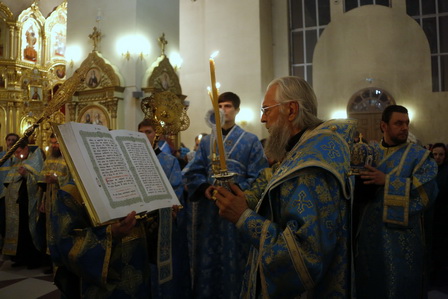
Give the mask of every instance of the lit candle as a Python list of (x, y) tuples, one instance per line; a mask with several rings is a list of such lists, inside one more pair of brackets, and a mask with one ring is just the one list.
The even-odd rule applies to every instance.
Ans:
[(227, 170), (226, 162), (225, 158), (225, 154), (222, 137), (222, 132), (221, 128), (219, 108), (218, 101), (218, 92), (216, 84), (215, 70), (215, 66), (214, 57), (219, 53), (218, 51), (213, 53), (209, 60), (210, 66), (211, 85), (212, 91), (212, 102), (214, 110), (215, 116), (217, 139), (218, 148), (220, 163), (220, 167), (222, 172), (226, 172)]

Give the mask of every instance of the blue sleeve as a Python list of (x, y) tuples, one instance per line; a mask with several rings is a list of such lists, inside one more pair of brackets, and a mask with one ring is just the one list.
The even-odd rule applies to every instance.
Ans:
[(260, 264), (263, 274), (272, 287), (276, 287), (275, 292), (288, 292), (299, 294), (313, 287), (325, 274), (331, 263), (338, 254), (342, 265), (346, 265), (346, 256), (346, 238), (342, 234), (347, 233), (346, 201), (341, 194), (340, 186), (335, 177), (328, 172), (318, 169), (308, 169), (296, 177), (285, 182), (276, 189), (270, 191), (271, 200), (278, 201), (281, 207), (278, 211), (274, 210), (280, 222), (276, 223), (252, 211), (248, 215), (243, 214), (244, 219), (240, 219), (238, 228), (261, 255)]
[[(251, 142), (250, 147), (249, 154), (249, 158), (247, 162), (247, 170), (246, 177), (244, 181), (238, 182), (238, 184), (243, 191), (249, 189), (250, 185), (256, 180), (259, 175), (260, 171), (270, 166), (269, 165), (265, 155), (264, 150), (262, 146), (260, 141), (254, 135), (255, 139)], [(244, 162), (246, 161), (241, 161)]]
[(90, 224), (90, 220), (82, 204), (78, 201), (70, 193), (60, 190), (57, 199), (54, 203), (50, 217), (51, 225), (51, 230), (53, 237), (49, 244), (50, 251), (53, 262), (57, 265), (64, 265), (72, 272), (86, 280), (97, 285), (105, 284), (105, 279), (102, 274), (107, 272), (108, 262), (110, 258), (112, 245), (112, 236), (110, 230), (110, 226), (92, 227)]
[(195, 154), (194, 159), (192, 160), (188, 170), (185, 174), (186, 181), (188, 194), (191, 199), (192, 196), (202, 184), (210, 183), (208, 181), (209, 174), (208, 171), (210, 161), (208, 156), (210, 152), (206, 149), (209, 147), (210, 139), (210, 134), (202, 139), (200, 143), (198, 149)]

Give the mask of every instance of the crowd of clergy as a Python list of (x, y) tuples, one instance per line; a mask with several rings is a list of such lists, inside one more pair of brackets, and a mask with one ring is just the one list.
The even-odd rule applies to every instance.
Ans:
[(324, 120), (317, 119), (317, 102), (312, 88), (300, 77), (283, 77), (272, 81), (267, 88), (261, 109), (261, 121), (270, 133), (263, 146), (256, 135), (246, 131), (234, 122), (242, 101), (234, 92), (225, 92), (219, 95), (219, 107), (224, 116), (221, 130), (227, 171), (232, 174), (230, 179), (220, 179), (216, 129), (198, 135), (191, 151), (183, 145), (176, 151), (167, 139), (155, 140), (157, 121), (144, 119), (136, 129), (146, 135), (181, 205), (150, 212), (145, 218), (138, 218), (133, 211), (118, 221), (103, 226), (93, 226), (79, 189), (73, 178), (54, 134), (49, 137), (49, 149), (44, 150), (11, 133), (5, 137), (7, 148), (0, 155), (1, 159), (14, 144), (19, 143), (17, 149), (0, 167), (0, 249), (3, 256), (13, 261), (12, 267), (34, 268), (47, 266), (46, 272), (53, 273), (55, 283), (65, 298), (296, 298), (304, 294), (308, 298), (425, 298), (431, 286), (448, 283), (448, 171), (445, 143), (437, 143), (426, 146), (408, 142), (409, 120), (407, 108), (393, 104), (384, 110), (380, 126), (383, 133), (382, 141), (366, 144), (374, 153), (357, 174), (352, 176), (351, 155), (355, 144), (356, 120)]

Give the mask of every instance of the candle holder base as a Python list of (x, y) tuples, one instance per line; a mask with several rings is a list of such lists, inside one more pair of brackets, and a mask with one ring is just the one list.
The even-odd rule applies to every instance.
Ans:
[(212, 176), (216, 181), (215, 180), (215, 185), (224, 187), (230, 191), (230, 183), (233, 182), (233, 177), (237, 175), (237, 173), (225, 171), (224, 171), (217, 173)]

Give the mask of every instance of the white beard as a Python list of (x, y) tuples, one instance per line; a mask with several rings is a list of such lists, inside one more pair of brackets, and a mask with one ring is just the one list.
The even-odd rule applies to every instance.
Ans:
[(290, 138), (290, 132), (288, 128), (287, 123), (286, 117), (280, 114), (278, 119), (269, 130), (270, 134), (266, 142), (265, 149), (266, 156), (270, 159), (277, 161), (282, 161), (286, 154), (286, 147)]

